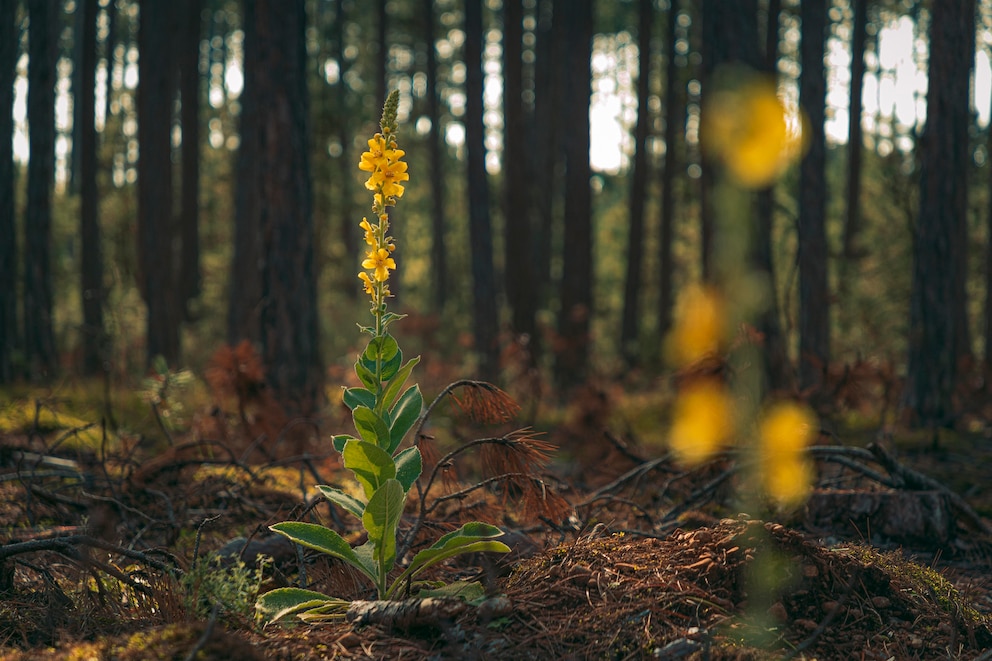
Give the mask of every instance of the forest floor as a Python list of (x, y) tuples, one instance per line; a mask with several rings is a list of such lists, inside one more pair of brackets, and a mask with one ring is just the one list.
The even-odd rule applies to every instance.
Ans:
[[(347, 599), (371, 599), (371, 591), (348, 568), (323, 556), (303, 555), (266, 526), (306, 516), (358, 541), (358, 528), (314, 495), (313, 484), (340, 484), (347, 479), (335, 457), (308, 444), (266, 459), (234, 437), (247, 418), (212, 410), (184, 433), (169, 434), (170, 445), (151, 447), (144, 435), (113, 434), (71, 416), (42, 415), (44, 406), (22, 397), (0, 416), (9, 422), (17, 405), (34, 414), (0, 435), (0, 660), (72, 659), (447, 659), (992, 659), (992, 480), (992, 441), (987, 433), (943, 436), (935, 449), (929, 439), (897, 432), (870, 450), (859, 433), (840, 431), (822, 435), (814, 450), (819, 481), (802, 510), (781, 513), (746, 498), (745, 457), (727, 453), (689, 471), (610, 426), (601, 406), (580, 401), (546, 437), (561, 449), (540, 475), (553, 503), (521, 512), (513, 494), (481, 489), (430, 519), (431, 536), (471, 517), (506, 526), (509, 556), (456, 558), (429, 577), (440, 581), (480, 581), (489, 597), (389, 615), (374, 610), (362, 620), (259, 625), (252, 609), (257, 591), (294, 583)], [(225, 418), (218, 440), (206, 441), (211, 416)], [(469, 470), (446, 484), (447, 494), (475, 479)], [(262, 572), (253, 564), (259, 555), (272, 556)]]

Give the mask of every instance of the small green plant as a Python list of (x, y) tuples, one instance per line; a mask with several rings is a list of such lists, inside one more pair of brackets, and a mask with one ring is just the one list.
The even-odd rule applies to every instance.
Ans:
[(213, 608), (218, 607), (224, 618), (240, 622), (253, 620), (253, 607), (260, 590), (268, 558), (264, 556), (260, 557), (256, 566), (252, 567), (240, 559), (226, 562), (221, 556), (213, 555), (199, 561), (179, 579), (184, 591), (184, 605), (187, 612), (201, 619), (209, 617)]
[[(362, 386), (346, 389), (343, 400), (352, 412), (357, 435), (338, 435), (333, 438), (334, 448), (342, 454), (344, 466), (352, 472), (361, 489), (359, 497), (329, 486), (317, 486), (326, 498), (360, 520), (369, 540), (355, 549), (336, 532), (324, 526), (303, 522), (284, 522), (271, 526), (272, 530), (305, 547), (336, 557), (357, 569), (375, 585), (379, 599), (389, 599), (429, 567), (455, 555), (477, 552), (509, 552), (508, 546), (494, 539), (504, 534), (498, 527), (473, 521), (439, 538), (431, 547), (417, 552), (403, 571), (390, 581), (390, 576), (397, 562), (397, 533), (409, 492), (420, 477), (424, 466), (419, 448), (415, 445), (400, 450), (404, 438), (422, 416), (425, 404), (418, 384), (404, 388), (419, 357), (406, 362), (395, 338), (387, 332), (390, 325), (403, 317), (387, 310), (390, 272), (397, 268), (392, 255), (396, 245), (389, 233), (389, 210), (404, 193), (402, 182), (410, 178), (396, 141), (398, 92), (392, 92), (384, 104), (379, 133), (368, 141), (369, 150), (362, 155), (359, 168), (370, 175), (364, 186), (373, 193), (374, 225), (364, 218), (360, 224), (368, 247), (359, 277), (370, 300), (374, 324), (360, 329), (372, 337), (354, 365)], [(256, 606), (262, 616), (273, 621), (294, 614), (307, 622), (340, 617), (351, 602), (302, 588), (278, 588), (261, 596)]]

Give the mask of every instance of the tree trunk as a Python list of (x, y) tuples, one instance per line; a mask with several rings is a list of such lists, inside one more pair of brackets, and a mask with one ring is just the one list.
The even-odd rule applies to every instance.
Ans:
[(27, 3), (29, 16), (27, 117), (30, 128), (29, 145), (31, 154), (27, 169), (27, 206), (25, 216), (24, 304), (24, 339), (28, 376), (35, 381), (53, 378), (57, 365), (52, 316), (51, 229), (52, 219), (52, 198), (55, 162), (55, 101), (56, 65), (59, 30), (58, 3), (54, 0), (38, 0)]
[(652, 28), (654, 20), (652, 0), (639, 0), (638, 38), (639, 60), (637, 87), (638, 109), (634, 137), (634, 154), (629, 197), (629, 228), (626, 272), (620, 341), (622, 354), (628, 367), (634, 367), (639, 364), (641, 355), (639, 343), (640, 307), (640, 296), (643, 280), (642, 268), (644, 248), (644, 216), (647, 193), (648, 165), (646, 144), (651, 120), (648, 108)]
[(104, 371), (102, 350), (104, 341), (103, 310), (104, 299), (101, 238), (98, 210), (99, 202), (97, 180), (98, 162), (95, 118), (96, 54), (98, 0), (84, 0), (77, 8), (83, 14), (80, 88), (76, 97), (81, 109), (81, 123), (79, 132), (81, 204), (81, 296), (83, 315), (83, 373), (92, 376)]
[(69, 173), (68, 191), (74, 195), (80, 194), (81, 184), (81, 147), (83, 126), (84, 122), (81, 98), (84, 94), (82, 91), (84, 70), (83, 37), (85, 23), (89, 20), (82, 8), (83, 0), (77, 0), (72, 18), (72, 50), (71, 55), (73, 67), (70, 79), (72, 106), (71, 149), (69, 156)]
[(181, 30), (179, 64), (181, 108), (182, 146), (181, 154), (182, 172), (180, 229), (181, 238), (180, 299), (185, 320), (192, 321), (191, 302), (200, 295), (201, 287), (199, 224), (200, 134), (200, 81), (199, 68), (202, 0), (183, 0), (181, 7)]
[(483, 70), (482, 53), (484, 38), (482, 15), (482, 0), (465, 0), (465, 25), (466, 37), (464, 52), (466, 71), (466, 111), (465, 115), (468, 179), (470, 251), (473, 277), (474, 325), (475, 348), (479, 363), (480, 378), (492, 380), (497, 374), (499, 350), (497, 342), (498, 321), (496, 301), (496, 288), (489, 203), (489, 187), (485, 163), (486, 151), (484, 140)]
[(106, 92), (104, 102), (104, 132), (106, 133), (112, 114), (113, 88), (113, 76), (115, 65), (115, 55), (118, 12), (114, 0), (110, 0), (104, 9), (107, 19), (107, 34), (104, 44), (104, 55), (106, 59)]
[(591, 64), (593, 25), (592, 0), (575, 0), (569, 4), (565, 17), (569, 63), (562, 75), (567, 78), (564, 108), (566, 170), (565, 175), (566, 196), (564, 214), (568, 224), (563, 238), (563, 264), (558, 325), (560, 345), (556, 354), (555, 372), (559, 385), (566, 388), (582, 383), (588, 377), (590, 321), (593, 309), (592, 278), (592, 231), (589, 151), (590, 147), (589, 109), (591, 98)]
[(800, 166), (798, 243), (799, 265), (799, 371), (800, 387), (805, 391), (815, 391), (822, 387), (829, 358), (829, 297), (827, 273), (827, 248), (825, 231), (826, 197), (825, 93), (824, 51), (827, 22), (827, 0), (804, 0), (801, 6), (802, 34), (800, 51), (802, 66), (800, 81), (800, 104), (806, 113), (808, 121), (808, 152)]
[(533, 159), (535, 163), (531, 198), (534, 202), (537, 219), (534, 227), (532, 255), (534, 260), (535, 286), (539, 307), (545, 303), (552, 277), (551, 260), (555, 220), (555, 193), (558, 183), (555, 175), (562, 146), (562, 118), (566, 78), (561, 74), (565, 71), (566, 41), (567, 34), (565, 20), (568, 9), (564, 0), (539, 0), (536, 10), (538, 18), (535, 58), (535, 110), (533, 143), (534, 147)]
[[(791, 384), (788, 354), (780, 322), (774, 265), (772, 255), (772, 234), (775, 204), (774, 184), (756, 193), (756, 219), (752, 242), (752, 259), (753, 268), (764, 275), (769, 291), (765, 309), (760, 312), (757, 321), (757, 327), (763, 338), (763, 356), (766, 385), (773, 391), (787, 390)], [(781, 10), (781, 0), (770, 0), (768, 7), (763, 69), (767, 75), (777, 78), (778, 42), (779, 15)]]
[[(0, 140), (0, 235), (6, 238), (0, 242), (0, 384), (11, 382), (15, 377), (14, 355), (21, 350), (17, 325), (17, 267), (14, 181), (15, 169), (12, 140), (7, 138)], [(16, 20), (18, 0), (0, 0), (0, 136), (12, 136), (14, 131), (13, 116), (14, 86), (19, 47), (19, 32)]]
[(243, 131), (256, 134), (258, 163), (251, 173), (255, 178), (239, 180), (239, 187), (254, 187), (263, 249), (260, 277), (259, 334), (267, 380), (277, 401), (292, 415), (313, 413), (322, 401), (323, 370), (320, 363), (312, 208), (309, 102), (306, 79), (306, 18), (304, 0), (281, 2), (274, 0), (245, 0), (245, 60), (255, 67), (252, 92), (245, 88), (255, 106), (252, 124), (243, 125)]
[(437, 85), (438, 76), (437, 67), (434, 0), (424, 0), (425, 31), (427, 56), (426, 63), (426, 93), (430, 126), (428, 137), (432, 207), (432, 245), (431, 252), (433, 299), (436, 312), (442, 313), (446, 304), (449, 284), (448, 279), (448, 259), (445, 241), (446, 232), (444, 170), (442, 156), (442, 145), (440, 101)]
[(170, 366), (176, 366), (180, 359), (180, 298), (177, 290), (176, 231), (173, 213), (173, 190), (171, 133), (176, 86), (175, 81), (174, 46), (178, 33), (178, 15), (172, 6), (153, 0), (141, 2), (139, 32), (138, 136), (140, 148), (138, 167), (138, 247), (141, 288), (147, 307), (146, 351), (148, 365), (160, 354)]
[[(348, 70), (345, 60), (345, 27), (347, 19), (344, 3), (339, 1), (336, 5), (332, 39), (334, 48), (333, 55), (339, 66), (339, 79), (336, 86), (335, 105), (338, 114), (337, 139), (342, 149), (338, 159), (340, 166), (341, 195), (332, 202), (338, 211), (340, 236), (347, 262), (345, 277), (345, 290), (349, 299), (357, 300), (362, 285), (355, 276), (359, 268), (359, 261), (356, 257), (358, 248), (358, 231), (352, 203), (355, 163), (352, 159), (351, 147), (354, 136), (348, 110), (350, 91), (345, 82), (345, 76)], [(428, 80), (428, 87), (432, 84)]]
[(676, 59), (677, 22), (680, 0), (670, 0), (664, 42), (666, 67), (664, 100), (665, 110), (665, 122), (664, 131), (665, 151), (661, 185), (659, 246), (659, 280), (658, 323), (659, 336), (664, 337), (671, 327), (674, 302), (673, 279), (674, 272), (673, 255), (673, 232), (675, 216), (675, 195), (674, 186), (679, 165), (677, 150), (681, 148), (679, 138), (684, 125), (685, 110), (680, 92), (681, 86)]
[(505, 227), (504, 275), (507, 299), (512, 313), (512, 330), (519, 338), (527, 338), (526, 344), (532, 342), (536, 334), (537, 291), (534, 286), (534, 264), (530, 257), (533, 247), (528, 160), (527, 126), (523, 101), (523, 0), (504, 0), (503, 57), (503, 102), (504, 108), (503, 175), (503, 211)]
[(851, 50), (851, 85), (849, 101), (849, 120), (846, 211), (843, 240), (844, 260), (849, 261), (856, 257), (856, 240), (860, 225), (861, 170), (863, 146), (863, 136), (861, 118), (863, 85), (865, 66), (864, 60), (867, 25), (867, 12), (868, 0), (852, 0), (854, 8), (854, 17)]
[(958, 325), (963, 322), (959, 306), (963, 307), (965, 299), (964, 285), (958, 270), (960, 263), (966, 262), (967, 174), (970, 156), (968, 139), (970, 71), (974, 56), (975, 0), (947, 0), (933, 5), (930, 29), (929, 87), (927, 95), (927, 124), (921, 141), (920, 206), (914, 241), (908, 366), (905, 403), (915, 422), (929, 427), (950, 425), (954, 418), (953, 392), (958, 384), (957, 363), (968, 348), (959, 345), (962, 335)]

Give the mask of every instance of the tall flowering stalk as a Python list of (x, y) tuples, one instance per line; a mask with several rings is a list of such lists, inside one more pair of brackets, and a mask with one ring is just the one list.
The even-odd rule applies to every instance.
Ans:
[[(392, 599), (401, 588), (416, 589), (416, 577), (429, 567), (457, 554), (486, 551), (507, 552), (510, 548), (495, 539), (503, 532), (492, 525), (472, 521), (438, 539), (433, 545), (418, 552), (398, 575), (390, 576), (398, 561), (397, 536), (409, 491), (422, 474), (423, 462), (416, 444), (400, 449), (405, 437), (424, 414), (424, 401), (418, 384), (403, 389), (419, 357), (403, 362), (403, 353), (387, 328), (403, 316), (387, 311), (390, 275), (397, 269), (393, 254), (397, 246), (389, 231), (389, 210), (404, 193), (403, 182), (410, 180), (402, 151), (396, 141), (398, 93), (394, 91), (385, 102), (379, 131), (368, 142), (369, 150), (362, 154), (359, 169), (370, 174), (364, 186), (373, 194), (372, 212), (375, 222), (363, 218), (365, 257), (359, 277), (370, 300), (374, 323), (361, 329), (372, 337), (354, 365), (361, 386), (345, 389), (342, 400), (351, 410), (357, 435), (343, 434), (332, 437), (333, 446), (341, 453), (345, 468), (352, 472), (359, 488), (348, 491), (324, 485), (316, 487), (326, 499), (360, 520), (369, 540), (354, 549), (335, 531), (321, 525), (296, 521), (274, 524), (270, 529), (305, 547), (339, 558), (357, 569), (374, 584), (379, 599)], [(306, 621), (318, 621), (343, 617), (351, 602), (293, 586), (274, 590), (260, 597), (256, 606), (262, 616), (272, 621), (294, 614)]]

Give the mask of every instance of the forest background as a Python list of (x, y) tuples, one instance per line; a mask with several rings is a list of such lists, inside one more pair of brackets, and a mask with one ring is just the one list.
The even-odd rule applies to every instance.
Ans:
[(12, 136), (0, 146), (0, 382), (59, 383), (65, 375), (84, 374), (127, 386), (156, 365), (202, 373), (219, 347), (251, 340), (266, 368), (266, 383), (287, 412), (310, 413), (320, 407), (357, 352), (355, 325), (367, 304), (360, 295), (358, 222), (369, 210), (356, 164), (388, 90), (399, 89), (401, 130), (412, 177), (393, 227), (400, 249), (394, 293), (409, 316), (404, 330), (433, 363), (520, 388), (537, 399), (596, 378), (655, 388), (677, 295), (689, 283), (714, 278), (719, 170), (700, 153), (701, 110), (729, 64), (773, 75), (787, 108), (805, 113), (805, 157), (776, 183), (748, 195), (740, 220), (754, 232), (753, 269), (768, 276), (774, 295), (752, 330), (764, 346), (766, 382), (775, 390), (834, 400), (852, 370), (870, 373), (908, 421), (934, 427), (960, 423), (967, 396), (983, 390), (992, 355), (992, 206), (988, 109), (992, 3), (972, 0), (732, 0), (367, 0), (185, 0), (169, 3), (122, 0), (0, 0), (0, 135)]

